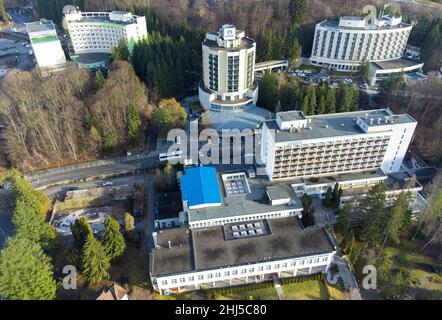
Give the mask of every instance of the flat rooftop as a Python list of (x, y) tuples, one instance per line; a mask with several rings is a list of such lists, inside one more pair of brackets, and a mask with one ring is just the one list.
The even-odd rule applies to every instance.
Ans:
[(335, 175), (326, 176), (310, 178), (305, 178), (293, 180), (292, 184), (297, 184), (304, 183), (307, 185), (312, 185), (327, 184), (335, 182), (354, 181), (370, 179), (387, 179), (387, 175), (382, 172), (379, 168), (378, 170), (374, 170), (357, 172), (347, 173)]
[[(266, 220), (270, 233), (261, 236), (249, 237), (226, 240), (223, 227), (214, 227), (202, 229), (192, 230), (190, 239), (185, 228), (165, 230), (159, 237), (163, 244), (160, 249), (153, 249), (153, 268), (152, 273), (156, 276), (187, 272), (191, 270), (200, 271), (225, 267), (243, 265), (254, 263), (330, 253), (335, 250), (325, 230), (321, 228), (305, 230), (302, 229), (297, 218), (284, 218), (286, 219)], [(167, 248), (167, 239), (172, 239), (172, 249)], [(188, 243), (179, 245), (183, 240), (188, 240)], [(174, 242), (179, 244), (174, 246)], [(188, 245), (191, 240), (192, 244)]]
[(28, 23), (26, 23), (27, 32), (30, 33), (34, 33), (48, 31), (55, 31), (54, 25), (53, 25), (52, 21), (48, 20), (42, 20), (44, 21), (39, 21)]
[[(191, 271), (195, 269), (193, 253), (191, 246), (190, 231), (186, 228), (174, 228), (172, 229), (164, 230), (158, 232), (158, 248), (154, 249), (151, 262), (153, 274), (160, 275), (171, 274)], [(171, 246), (169, 249), (169, 241)]]
[(377, 62), (372, 62), (373, 65), (379, 69), (384, 70), (407, 68), (414, 67), (419, 68), (423, 66), (423, 64), (424, 63), (415, 61), (408, 59), (403, 58), (399, 59), (387, 61)]
[(302, 206), (298, 198), (289, 183), (279, 182), (272, 182), (272, 185), (276, 185), (280, 188), (281, 192), (286, 192), (292, 199), (291, 204), (277, 205), (272, 206), (269, 202), (267, 194), (266, 195), (267, 187), (261, 180), (249, 179), (248, 181), (251, 193), (233, 196), (226, 196), (225, 190), (222, 190), (223, 194), (223, 205), (216, 207), (211, 207), (199, 209), (194, 209), (189, 211), (189, 222), (195, 222), (205, 220), (216, 219), (226, 217), (236, 217), (246, 215), (294, 209), (292, 210), (302, 210)]
[(297, 132), (296, 131), (290, 132), (287, 130), (280, 130), (278, 125), (275, 120), (270, 120), (266, 121), (266, 124), (270, 130), (275, 130), (275, 142), (285, 142), (303, 140), (326, 138), (332, 137), (349, 136), (366, 133), (356, 124), (356, 119), (359, 117), (363, 118), (368, 117), (380, 118), (389, 117), (396, 123), (413, 123), (417, 121), (407, 114), (401, 115), (393, 115), (386, 109), (378, 109), (376, 110), (368, 110), (353, 112), (311, 116), (305, 117), (312, 121), (308, 125), (309, 128), (304, 128)]
[[(330, 28), (334, 28), (342, 30), (381, 30), (406, 28), (411, 27), (411, 25), (403, 22), (397, 25), (393, 26), (382, 26), (370, 25), (366, 24), (365, 27), (353, 27), (339, 26), (339, 21), (335, 20), (327, 20), (320, 22), (320, 25), (324, 27)], [(341, 17), (347, 20), (351, 20), (360, 21), (364, 19), (360, 17), (359, 17)]]
[(306, 118), (302, 111), (289, 111), (287, 112), (283, 112), (279, 113), (279, 115), (282, 121), (290, 121), (301, 120), (305, 120)]
[[(255, 41), (249, 38), (245, 37), (241, 39), (241, 43), (237, 46), (232, 48), (226, 48), (218, 45), (216, 41), (208, 39), (203, 40), (203, 45), (208, 47), (214, 50), (225, 51), (232, 52), (243, 49), (250, 49), (254, 47), (255, 43)], [(214, 31), (214, 34), (218, 35), (218, 33)]]

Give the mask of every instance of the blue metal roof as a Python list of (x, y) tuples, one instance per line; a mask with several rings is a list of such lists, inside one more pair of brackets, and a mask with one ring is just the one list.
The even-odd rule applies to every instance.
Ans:
[(194, 167), (185, 169), (185, 173), (181, 179), (182, 197), (183, 201), (188, 201), (189, 208), (196, 206), (216, 204), (221, 204), (222, 202), (218, 181), (216, 171), (216, 169), (212, 167)]

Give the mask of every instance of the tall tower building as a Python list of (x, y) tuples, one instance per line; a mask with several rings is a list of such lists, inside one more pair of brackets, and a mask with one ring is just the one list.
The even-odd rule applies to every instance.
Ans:
[(256, 53), (256, 44), (254, 40), (246, 37), (244, 31), (237, 30), (235, 26), (226, 23), (218, 32), (208, 32), (202, 45), (203, 61), (203, 80), (199, 89), (199, 96), (202, 106), (206, 109), (220, 112), (241, 111), (248, 107), (256, 105), (258, 94), (258, 90), (257, 86), (254, 82), (254, 73)]
[(36, 21), (38, 22), (27, 23), (26, 27), (37, 64), (42, 70), (43, 72), (61, 70), (65, 68), (66, 60), (65, 55), (53, 24), (51, 20)]

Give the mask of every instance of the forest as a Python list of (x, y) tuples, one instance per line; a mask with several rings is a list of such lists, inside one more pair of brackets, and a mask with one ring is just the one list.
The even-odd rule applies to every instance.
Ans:
[(131, 144), (135, 145), (143, 138), (144, 128), (150, 113), (148, 104), (146, 88), (138, 79), (128, 62), (117, 61), (110, 66), (107, 79), (101, 76), (93, 77), (85, 70), (69, 65), (67, 70), (48, 78), (42, 78), (37, 70), (30, 72), (17, 72), (8, 74), (0, 86), (0, 114), (6, 126), (6, 149), (11, 165), (25, 171), (84, 160)]
[(287, 111), (292, 110), (301, 110), (307, 115), (314, 115), (330, 113), (354, 111), (358, 109), (359, 99), (359, 90), (343, 82), (336, 86), (330, 88), (328, 82), (323, 82), (320, 86), (315, 86), (303, 84), (299, 81), (281, 74), (268, 73), (264, 74), (263, 78), (260, 84), (260, 91), (258, 105), (264, 107), (273, 112)]

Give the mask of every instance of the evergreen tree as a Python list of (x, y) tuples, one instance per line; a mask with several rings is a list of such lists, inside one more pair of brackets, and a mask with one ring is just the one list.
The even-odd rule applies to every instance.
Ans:
[(126, 246), (124, 238), (120, 230), (120, 225), (118, 221), (114, 219), (109, 216), (105, 222), (105, 230), (102, 241), (104, 249), (108, 256), (111, 261), (112, 261), (118, 258), (125, 252)]
[(332, 204), (332, 189), (330, 186), (327, 190), (325, 198), (323, 202), (324, 206), (326, 207), (330, 207)]
[(133, 105), (132, 105), (129, 110), (129, 114), (127, 126), (128, 132), (128, 139), (129, 143), (133, 143), (137, 140), (141, 130), (141, 123), (142, 125), (140, 113), (137, 107)]
[(113, 47), (112, 50), (112, 59), (115, 61), (121, 60), (125, 61), (129, 61), (130, 60), (130, 56), (129, 49), (125, 41), (126, 40), (120, 40), (120, 41), (117, 47)]
[(45, 249), (52, 247), (55, 243), (56, 233), (52, 226), (47, 223), (45, 217), (34, 210), (32, 206), (27, 205), (22, 199), (17, 201), (13, 214), (12, 220), (17, 238), (29, 240), (40, 244)]
[(336, 228), (337, 232), (341, 233), (341, 234), (345, 235), (351, 230), (352, 222), (352, 208), (350, 203), (346, 203), (342, 209), (340, 211), (339, 216), (337, 220)]
[(372, 188), (372, 190), (359, 202), (357, 210), (362, 218), (361, 235), (361, 240), (365, 242), (367, 246), (375, 246), (380, 244), (383, 239), (383, 233), (385, 225), (386, 189), (385, 184), (381, 183)]
[(336, 90), (334, 89), (328, 91), (326, 101), (326, 113), (336, 113)]
[(299, 25), (303, 23), (306, 15), (307, 13), (307, 0), (290, 0), (289, 3), (289, 14), (291, 18), (293, 24)]
[(80, 219), (74, 220), (76, 221), (72, 224), (70, 226), (71, 231), (74, 239), (75, 245), (77, 248), (81, 250), (84, 246), (85, 243), (89, 236), (93, 236), (93, 232), (91, 227), (88, 221), (85, 217), (81, 217)]
[(260, 89), (258, 105), (271, 111), (274, 111), (274, 106), (276, 106), (277, 100), (277, 80), (275, 75), (271, 72), (265, 72), (265, 73), (260, 84)]
[(311, 86), (308, 86), (307, 91), (308, 98), (309, 102), (308, 115), (315, 115), (315, 111), (317, 107), (316, 104), (316, 91), (315, 87)]
[(25, 238), (9, 238), (0, 254), (0, 296), (10, 300), (51, 300), (56, 298), (56, 283), (53, 277), (53, 267), (49, 257), (45, 255), (41, 247), (33, 241)]
[(321, 96), (319, 99), (319, 102), (317, 108), (316, 114), (321, 115), (321, 114), (325, 114), (326, 106), (326, 98), (325, 96)]
[(393, 267), (393, 264), (392, 255), (390, 251), (383, 251), (382, 254), (377, 257), (375, 264), (377, 272), (378, 282), (382, 283), (387, 281)]
[(94, 86), (95, 92), (97, 92), (103, 88), (105, 80), (103, 75), (101, 71), (98, 68), (95, 73), (95, 79)]
[(96, 283), (104, 279), (108, 279), (109, 277), (110, 260), (103, 247), (97, 239), (95, 239), (93, 235), (89, 235), (85, 243), (83, 251), (82, 262), (83, 272), (89, 282)]

